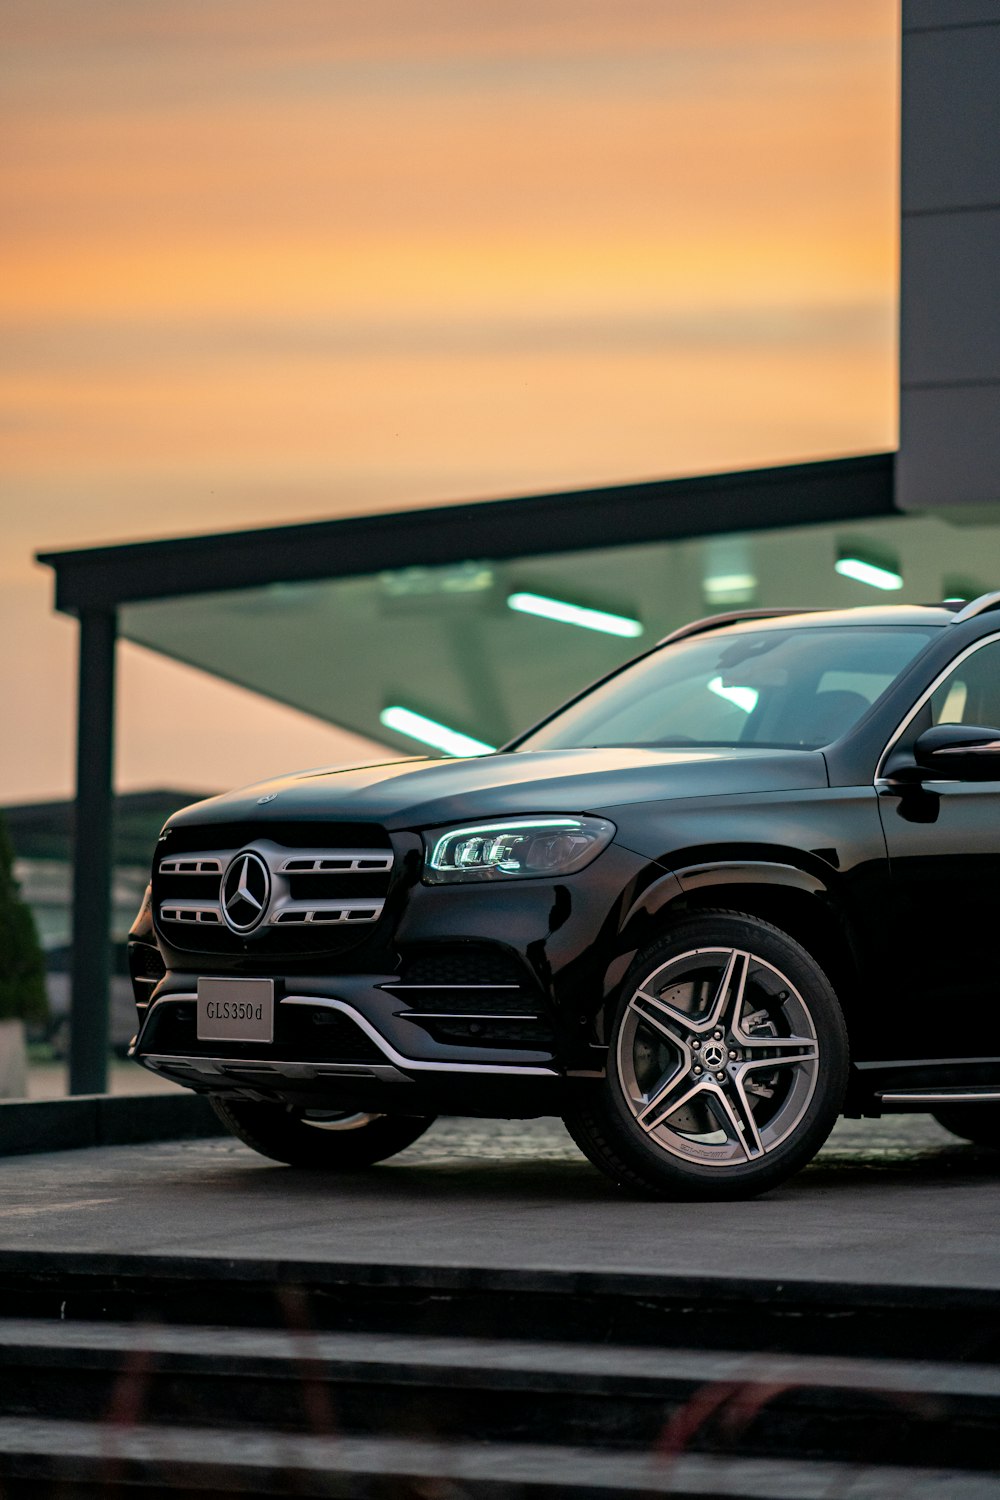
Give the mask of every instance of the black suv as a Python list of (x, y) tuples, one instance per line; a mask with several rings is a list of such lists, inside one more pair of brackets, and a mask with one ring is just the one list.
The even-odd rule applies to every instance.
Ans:
[(148, 1068), (209, 1095), (226, 1125), (255, 1149), (284, 1162), (343, 1170), (387, 1158), (417, 1138), (438, 1112), (498, 1117), (560, 1115), (586, 1155), (626, 1189), (654, 1196), (719, 1198), (749, 1195), (777, 1184), (816, 1154), (837, 1116), (927, 1109), (962, 1138), (1000, 1145), (1000, 1013), (992, 938), (1000, 887), (1000, 593), (964, 605), (731, 614), (688, 626), (594, 685), (497, 753), (458, 761), (421, 759), (291, 776), (201, 802), (173, 816), (158, 841), (149, 894), (131, 935), (132, 974), (141, 1023), (131, 1053)]

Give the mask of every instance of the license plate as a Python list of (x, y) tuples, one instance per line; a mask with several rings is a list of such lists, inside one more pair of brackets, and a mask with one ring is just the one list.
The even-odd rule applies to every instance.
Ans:
[(198, 980), (197, 1001), (197, 1036), (199, 1040), (242, 1041), (271, 1043), (273, 1039), (274, 981), (266, 979), (221, 978), (202, 978)]

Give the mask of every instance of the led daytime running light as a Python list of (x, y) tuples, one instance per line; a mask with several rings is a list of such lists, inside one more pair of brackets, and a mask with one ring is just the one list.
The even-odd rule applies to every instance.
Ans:
[(425, 881), (432, 884), (471, 881), (556, 877), (574, 873), (591, 862), (610, 842), (617, 830), (608, 820), (596, 816), (557, 816), (499, 820), (484, 824), (463, 825), (425, 834)]
[(445, 846), (458, 837), (471, 838), (482, 835), (492, 834), (501, 837), (506, 833), (515, 833), (524, 830), (537, 829), (541, 830), (576, 829), (580, 826), (579, 820), (569, 818), (552, 819), (526, 820), (511, 824), (492, 824), (463, 827), (450, 830), (438, 838), (428, 862), (431, 867), (437, 869), (446, 867), (441, 863), (442, 852)]

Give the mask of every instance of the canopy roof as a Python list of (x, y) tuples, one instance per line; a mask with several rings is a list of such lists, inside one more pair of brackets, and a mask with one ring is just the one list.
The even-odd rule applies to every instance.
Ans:
[[(128, 639), (403, 751), (419, 750), (421, 741), (399, 728), (391, 709), (422, 715), (484, 745), (498, 745), (561, 699), (684, 620), (744, 600), (764, 586), (749, 558), (747, 535), (769, 532), (790, 565), (776, 603), (838, 603), (851, 598), (812, 598), (785, 528), (848, 522), (866, 524), (892, 513), (892, 454), (865, 457), (204, 536), (196, 536), (40, 555), (57, 572), (56, 607), (70, 613), (116, 612), (118, 633)], [(600, 613), (575, 630), (543, 612), (558, 604)], [(790, 598), (788, 575), (803, 589)]]

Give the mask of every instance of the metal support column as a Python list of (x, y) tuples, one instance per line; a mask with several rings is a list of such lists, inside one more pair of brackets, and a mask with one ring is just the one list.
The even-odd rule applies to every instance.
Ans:
[(110, 983), (112, 850), (116, 613), (111, 609), (80, 611), (76, 800), (73, 884), (73, 926), (69, 1089), (72, 1094), (102, 1093), (106, 1090), (109, 1041), (109, 989)]

